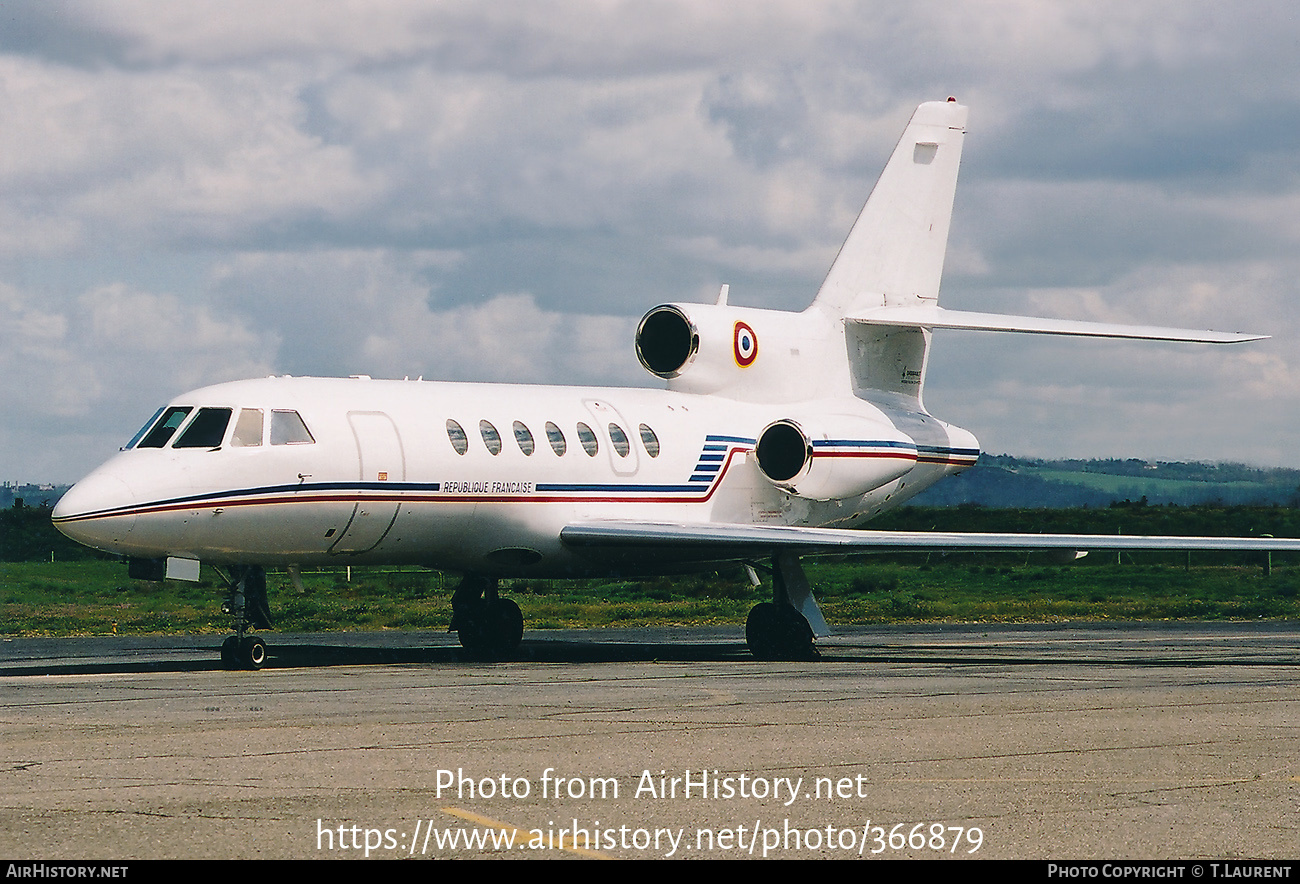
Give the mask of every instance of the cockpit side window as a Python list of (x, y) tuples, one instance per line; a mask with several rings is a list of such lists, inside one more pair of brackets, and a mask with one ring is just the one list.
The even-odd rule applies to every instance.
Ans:
[(314, 443), (314, 438), (297, 411), (290, 410), (273, 410), (270, 431), (270, 445), (301, 444), (307, 444)]
[(240, 411), (230, 442), (232, 447), (256, 447), (262, 445), (263, 426), (264, 422), (262, 410), (245, 408)]
[(135, 447), (154, 423), (162, 414), (166, 409), (166, 405), (159, 408), (145, 424), (141, 428), (129, 442), (124, 446), (123, 450), (128, 450)]
[(174, 406), (167, 409), (164, 415), (153, 427), (139, 444), (138, 448), (160, 448), (164, 447), (191, 411), (191, 407)]
[(173, 448), (217, 448), (221, 445), (232, 414), (232, 408), (201, 408), (174, 444)]

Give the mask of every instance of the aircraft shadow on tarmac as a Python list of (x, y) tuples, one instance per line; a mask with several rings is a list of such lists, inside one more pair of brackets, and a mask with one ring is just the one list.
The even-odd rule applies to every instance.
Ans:
[[(814, 668), (821, 664), (906, 664), (968, 667), (1070, 665), (1074, 666), (1195, 668), (1211, 666), (1300, 666), (1300, 661), (1294, 653), (1260, 653), (1258, 648), (1221, 648), (1215, 653), (1169, 645), (1132, 652), (1101, 643), (1091, 648), (1072, 647), (1067, 654), (1047, 640), (1013, 648), (994, 643), (952, 644), (924, 640), (884, 645), (865, 638), (838, 641), (824, 649), (822, 660), (808, 663), (758, 663), (750, 655), (742, 638), (672, 639), (671, 630), (664, 630), (652, 641), (602, 640), (596, 637), (526, 639), (508, 659), (488, 660), (473, 657), (454, 643), (419, 647), (386, 647), (373, 644), (336, 645), (294, 641), (282, 643), (271, 640), (265, 669), (304, 669), (341, 666), (424, 665), (451, 666), (480, 666), (486, 664), (567, 664), (656, 662), (709, 663), (730, 662), (783, 667), (795, 665)], [(0, 667), (0, 676), (198, 672), (223, 670), (217, 643), (208, 648), (206, 643), (192, 646), (201, 658), (169, 659), (166, 653), (151, 654), (148, 649), (108, 649), (92, 659), (60, 659), (55, 655), (23, 664)]]

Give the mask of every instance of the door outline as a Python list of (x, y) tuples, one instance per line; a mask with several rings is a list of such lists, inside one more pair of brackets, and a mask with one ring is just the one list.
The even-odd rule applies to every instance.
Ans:
[(387, 535), (395, 523), (400, 507), (400, 500), (373, 496), (381, 482), (403, 482), (405, 478), (405, 458), (399, 431), (391, 418), (384, 412), (349, 412), (347, 416), (356, 444), (358, 468), (357, 500), (348, 523), (329, 549), (331, 555), (359, 555), (375, 549)]

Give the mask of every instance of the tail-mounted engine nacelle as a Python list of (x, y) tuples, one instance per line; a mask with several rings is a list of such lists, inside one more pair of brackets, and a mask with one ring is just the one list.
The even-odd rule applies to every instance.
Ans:
[(699, 330), (683, 310), (673, 305), (662, 305), (651, 310), (641, 319), (636, 335), (636, 352), (641, 363), (648, 371), (664, 379), (676, 378), (693, 363), (699, 353), (700, 339)]
[(669, 390), (708, 395), (717, 394), (750, 401), (807, 401), (812, 390), (849, 381), (835, 372), (844, 373), (843, 333), (818, 314), (795, 313), (721, 304), (668, 304), (655, 307), (642, 318), (636, 333), (636, 353), (642, 365), (653, 374), (668, 381)]
[[(761, 473), (776, 486), (803, 498), (817, 500), (845, 499), (861, 495), (901, 478), (911, 470), (917, 461), (917, 446), (911, 438), (890, 425), (850, 416), (830, 415), (805, 423), (783, 418), (770, 424), (759, 434), (756, 447), (756, 459)], [(819, 431), (813, 434), (805, 428), (815, 424)]]

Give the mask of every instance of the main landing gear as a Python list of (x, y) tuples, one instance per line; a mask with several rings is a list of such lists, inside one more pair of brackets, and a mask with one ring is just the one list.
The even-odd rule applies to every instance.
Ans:
[(455, 631), (464, 650), (474, 659), (497, 660), (508, 658), (515, 652), (521, 642), (523, 631), (523, 617), (519, 606), (511, 599), (498, 597), (498, 581), (473, 574), (465, 574), (452, 597), (453, 615), (449, 631)]
[(229, 592), (222, 606), (223, 612), (231, 616), (234, 634), (224, 641), (221, 648), (221, 661), (226, 668), (256, 670), (263, 668), (267, 658), (267, 646), (260, 638), (246, 634), (250, 628), (270, 628), (271, 624), (267, 595), (265, 570), (260, 565), (233, 566), (225, 578)]
[(819, 654), (814, 642), (815, 636), (830, 634), (808, 584), (797, 556), (789, 553), (778, 553), (773, 556), (773, 601), (757, 604), (749, 613), (746, 624), (746, 640), (751, 653), (756, 659), (768, 661), (808, 661), (817, 659)]

